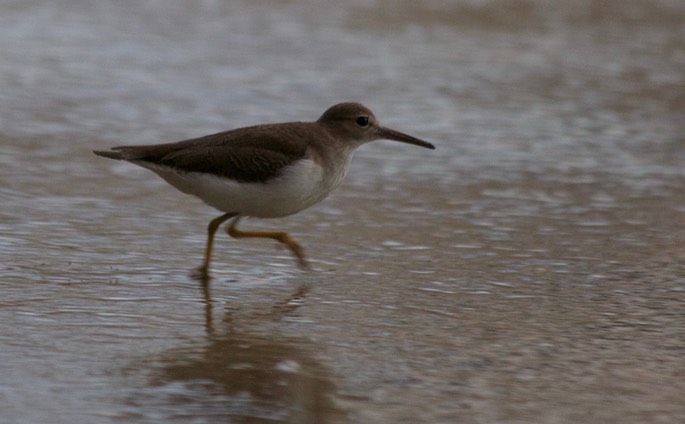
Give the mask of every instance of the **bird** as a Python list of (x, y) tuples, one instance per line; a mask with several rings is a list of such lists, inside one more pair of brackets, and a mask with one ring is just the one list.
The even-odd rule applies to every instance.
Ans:
[(127, 145), (113, 147), (109, 150), (93, 150), (94, 154), (106, 158), (126, 161), (152, 171), (172, 186), (184, 193), (195, 196), (224, 214), (211, 220), (207, 229), (207, 240), (202, 264), (194, 270), (193, 275), (203, 281), (209, 281), (209, 270), (215, 234), (222, 224), (231, 219), (226, 231), (232, 238), (267, 238), (276, 240), (289, 248), (303, 269), (309, 266), (301, 245), (285, 231), (251, 231), (239, 229), (237, 225), (242, 218), (279, 218), (295, 214), (325, 199), (342, 181), (346, 174), (354, 152), (360, 146), (375, 140), (387, 139), (435, 150), (431, 143), (380, 125), (373, 113), (361, 103), (345, 102), (330, 107), (314, 122), (292, 122), (249, 126), (177, 142), (147, 145)]

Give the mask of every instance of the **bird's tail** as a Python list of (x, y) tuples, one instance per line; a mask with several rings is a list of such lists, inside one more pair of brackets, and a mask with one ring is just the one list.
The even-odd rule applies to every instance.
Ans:
[(124, 159), (124, 157), (122, 151), (111, 150), (107, 151), (100, 151), (96, 150), (92, 152), (99, 156), (100, 156), (112, 159), (120, 160)]

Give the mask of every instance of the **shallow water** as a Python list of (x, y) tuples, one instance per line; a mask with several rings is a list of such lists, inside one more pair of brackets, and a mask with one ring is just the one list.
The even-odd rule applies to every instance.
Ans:
[[(78, 0), (6, 1), (0, 2), (0, 257), (0, 421), (16, 423), (167, 422), (431, 422), (574, 423), (578, 422), (669, 423), (685, 421), (685, 119), (685, 6), (678, 1), (464, 1), (319, 3), (170, 1), (88, 3)], [(286, 229), (302, 243), (314, 267), (301, 272), (288, 252), (269, 242), (217, 238), (211, 287), (206, 291), (188, 274), (201, 261), (206, 225), (217, 212), (177, 192), (146, 170), (96, 157), (90, 151), (115, 145), (173, 141), (249, 124), (316, 119), (329, 105), (350, 99), (366, 103), (383, 124), (435, 143), (435, 152), (382, 140), (359, 149), (345, 184), (326, 201), (296, 216), (280, 220), (244, 222), (246, 228)]]

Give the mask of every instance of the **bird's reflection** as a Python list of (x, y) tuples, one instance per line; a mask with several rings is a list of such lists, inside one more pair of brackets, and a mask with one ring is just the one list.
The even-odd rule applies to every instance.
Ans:
[(173, 403), (169, 407), (175, 410), (196, 411), (186, 414), (186, 418), (209, 418), (221, 422), (277, 422), (318, 423), (340, 422), (345, 415), (342, 411), (335, 407), (331, 398), (335, 389), (327, 371), (311, 357), (312, 345), (307, 339), (292, 338), (262, 331), (263, 327), (293, 313), (301, 306), (309, 290), (308, 285), (302, 285), (289, 296), (273, 304), (269, 310), (255, 313), (251, 310), (246, 317), (228, 305), (223, 320), (215, 325), (213, 319), (215, 304), (212, 298), (209, 285), (201, 285), (205, 303), (205, 323), (208, 335), (206, 344), (163, 354), (163, 366), (152, 386), (183, 387), (182, 394), (177, 393), (165, 401)]
[[(297, 310), (301, 305), (310, 290), (309, 285), (305, 283), (299, 286), (292, 294), (274, 303), (271, 308), (270, 313), (266, 314), (257, 312), (256, 315), (260, 315), (264, 319), (278, 320)], [(213, 303), (209, 281), (202, 280), (200, 284), (204, 301), (205, 309), (205, 327), (208, 335), (210, 336), (214, 334)], [(232, 317), (231, 312), (228, 308), (223, 322), (232, 322)]]

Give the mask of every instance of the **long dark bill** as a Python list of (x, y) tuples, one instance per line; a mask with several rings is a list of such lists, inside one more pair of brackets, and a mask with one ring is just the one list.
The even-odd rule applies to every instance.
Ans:
[(418, 146), (430, 149), (435, 149), (435, 146), (432, 144), (422, 140), (400, 132), (385, 127), (381, 127), (378, 131), (378, 135), (385, 139), (397, 141)]

